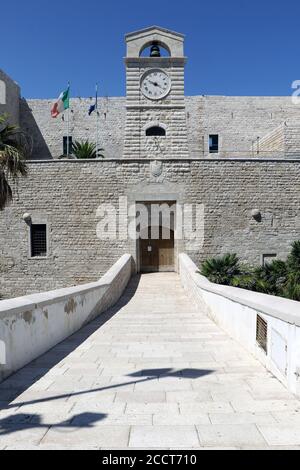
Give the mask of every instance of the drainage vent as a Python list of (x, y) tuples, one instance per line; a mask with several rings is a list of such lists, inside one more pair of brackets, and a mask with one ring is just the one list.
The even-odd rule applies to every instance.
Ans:
[(256, 330), (256, 339), (257, 343), (265, 352), (267, 355), (267, 323), (261, 316), (257, 315)]

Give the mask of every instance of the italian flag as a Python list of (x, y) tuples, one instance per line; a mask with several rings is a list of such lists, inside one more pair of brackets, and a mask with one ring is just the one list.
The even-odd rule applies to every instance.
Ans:
[(57, 100), (53, 105), (51, 109), (51, 117), (56, 118), (59, 114), (63, 112), (69, 108), (69, 94), (70, 88), (68, 85), (68, 88), (60, 94)]

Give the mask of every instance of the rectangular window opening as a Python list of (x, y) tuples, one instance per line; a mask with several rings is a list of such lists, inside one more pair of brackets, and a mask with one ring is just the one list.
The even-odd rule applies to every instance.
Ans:
[(31, 257), (46, 257), (47, 255), (47, 233), (46, 224), (32, 224), (31, 227)]
[(256, 340), (257, 344), (261, 347), (266, 354), (267, 354), (267, 322), (259, 315), (257, 315), (256, 328)]
[(268, 254), (263, 254), (262, 257), (262, 266), (267, 266), (265, 265), (271, 262), (275, 259), (277, 258), (277, 254), (275, 253), (266, 253)]
[(210, 136), (209, 134), (209, 153), (218, 153), (219, 151), (219, 135), (215, 134), (211, 134)]
[[(72, 136), (63, 136), (63, 155), (70, 155), (72, 152)], [(68, 145), (68, 138), (69, 140), (69, 148)]]

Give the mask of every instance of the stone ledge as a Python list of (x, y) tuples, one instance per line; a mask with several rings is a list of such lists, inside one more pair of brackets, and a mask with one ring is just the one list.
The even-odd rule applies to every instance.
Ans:
[(267, 163), (271, 162), (282, 163), (300, 163), (300, 155), (299, 158), (255, 158), (251, 157), (247, 158), (236, 157), (228, 158), (191, 158), (187, 157), (183, 158), (180, 157), (176, 158), (137, 158), (135, 157), (131, 158), (125, 157), (127, 158), (115, 158), (95, 159), (48, 159), (40, 160), (36, 159), (32, 160), (27, 160), (27, 164), (36, 164), (43, 163), (41, 164), (54, 163), (69, 163), (82, 164), (87, 163), (104, 164), (108, 162), (115, 162), (119, 163), (134, 162), (142, 163), (154, 161), (171, 162), (177, 162), (179, 161), (187, 163), (188, 162), (214, 162), (212, 163), (221, 162), (236, 162)]
[(197, 287), (211, 293), (217, 294), (230, 300), (251, 308), (258, 311), (279, 319), (293, 325), (300, 326), (300, 302), (295, 301), (261, 293), (259, 293), (235, 287), (219, 285), (212, 283), (205, 277), (198, 273), (198, 268), (186, 254), (182, 253), (180, 256), (181, 261), (185, 264), (191, 275)]

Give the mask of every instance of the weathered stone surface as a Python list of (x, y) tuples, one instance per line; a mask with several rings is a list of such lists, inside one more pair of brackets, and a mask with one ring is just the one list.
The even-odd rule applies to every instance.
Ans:
[[(300, 402), (290, 393), (282, 400), (283, 385), (275, 379), (257, 362), (249, 375), (247, 362), (252, 363), (252, 357), (199, 310), (182, 289), (179, 278), (173, 273), (146, 274), (132, 280), (128, 289), (115, 307), (29, 365), (6, 381), (15, 385), (10, 396), (0, 403), (0, 447), (26, 449), (80, 449), (187, 448), (213, 449), (220, 448), (292, 448), (299, 445), (300, 421), (297, 411)], [(132, 362), (122, 362), (122, 357), (112, 356), (110, 362), (110, 375), (97, 375), (102, 363), (101, 355), (114, 350), (131, 351)], [(94, 373), (86, 376), (77, 365), (84, 355), (97, 350)], [(243, 363), (233, 374), (228, 367), (220, 374), (218, 364), (222, 362), (220, 347), (225, 351), (229, 362), (240, 356), (244, 356)], [(203, 351), (207, 351), (217, 359), (214, 366), (209, 356), (204, 356), (199, 364), (184, 358), (187, 350), (195, 357)], [(147, 353), (154, 350), (165, 351), (164, 362), (148, 362)], [(0, 387), (0, 399), (5, 396), (8, 387), (5, 381)], [(151, 390), (151, 384), (164, 384), (165, 391)], [(256, 390), (261, 391), (263, 386), (265, 393), (264, 400), (256, 399)], [(192, 390), (180, 390), (180, 383), (192, 384)], [(140, 356), (141, 347), (145, 352), (145, 357)], [(246, 400), (245, 392), (253, 397)], [(242, 399), (238, 400), (237, 395), (240, 390)], [(279, 398), (273, 398), (276, 390)], [(119, 363), (123, 364), (121, 373)]]
[[(96, 215), (96, 210), (101, 203), (113, 204), (119, 214), (119, 196), (128, 197), (129, 206), (138, 193), (140, 201), (152, 194), (163, 199), (166, 194), (173, 194), (178, 203), (204, 204), (204, 245), (197, 240), (191, 245), (187, 237), (175, 244), (175, 252), (182, 251), (190, 255), (198, 266), (205, 258), (227, 252), (236, 252), (244, 261), (260, 264), (263, 253), (276, 253), (278, 257), (285, 258), (290, 249), (291, 242), (299, 238), (300, 162), (278, 161), (197, 161), (163, 162), (163, 173), (166, 179), (161, 183), (150, 183), (149, 162), (135, 162), (138, 171), (133, 170), (130, 161), (106, 161), (96, 162), (62, 161), (29, 164), (29, 178), (19, 180), (18, 189), (14, 187), (15, 201), (0, 214), (1, 294), (8, 297), (73, 285), (97, 280), (125, 252), (136, 255), (136, 243), (130, 239), (116, 239), (98, 240), (95, 227), (100, 220)], [(49, 225), (49, 257), (42, 259), (29, 259), (29, 228), (22, 218), (25, 211), (31, 212), (33, 222), (42, 219)], [(257, 206), (263, 215), (260, 223), (251, 218), (251, 210)], [(189, 170), (182, 173), (182, 167)]]

